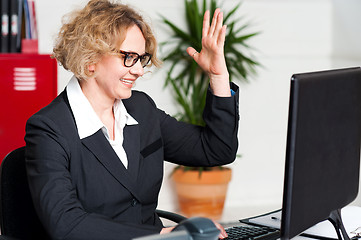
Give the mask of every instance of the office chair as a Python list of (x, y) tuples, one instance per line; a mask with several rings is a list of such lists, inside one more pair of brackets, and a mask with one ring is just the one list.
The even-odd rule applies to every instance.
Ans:
[[(25, 165), (25, 147), (21, 147), (14, 150), (7, 155), (2, 162), (0, 168), (0, 219), (1, 233), (0, 240), (4, 240), (25, 239), (29, 240), (34, 239), (50, 239), (40, 221), (35, 211), (29, 189)], [(160, 210), (156, 210), (159, 217), (168, 219), (176, 223), (180, 222), (186, 218), (178, 214)]]
[(24, 155), (25, 151), (25, 147), (21, 147), (9, 153), (4, 159), (1, 165), (0, 172), (0, 215), (1, 233), (6, 236), (21, 239), (50, 239), (39, 220), (34, 208), (28, 184), (25, 166), (25, 159)]

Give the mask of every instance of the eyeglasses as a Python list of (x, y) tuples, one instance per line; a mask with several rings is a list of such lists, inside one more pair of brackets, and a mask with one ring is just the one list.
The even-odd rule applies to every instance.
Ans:
[(139, 59), (143, 68), (147, 66), (151, 59), (152, 55), (148, 53), (142, 54), (144, 55), (139, 55), (138, 53), (132, 52), (128, 52), (120, 50), (119, 49), (119, 53), (124, 55), (124, 66), (126, 67), (130, 67), (134, 66), (137, 62)]

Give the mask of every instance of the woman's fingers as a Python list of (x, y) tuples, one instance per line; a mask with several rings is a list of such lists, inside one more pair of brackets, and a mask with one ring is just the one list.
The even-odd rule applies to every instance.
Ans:
[(209, 29), (210, 28), (209, 24), (210, 18), (210, 14), (209, 10), (207, 10), (204, 15), (203, 21), (202, 36), (204, 37), (208, 35)]
[(171, 232), (174, 228), (175, 227), (165, 227), (167, 228), (162, 228), (161, 232), (159, 233), (162, 234), (166, 234)]
[(214, 13), (211, 24), (209, 22), (210, 16), (210, 12), (207, 10), (204, 15), (202, 37), (203, 35), (202, 45), (205, 46), (210, 46), (209, 44), (213, 45), (214, 44), (218, 45), (222, 47), (224, 44), (226, 32), (226, 26), (223, 25), (223, 12), (221, 12), (219, 8), (217, 8)]
[(203, 37), (213, 37), (217, 38), (223, 26), (223, 12), (221, 12), (219, 8), (217, 8), (214, 13), (211, 24), (210, 22), (209, 24), (210, 14), (208, 10), (207, 10), (204, 16), (203, 25)]
[(188, 47), (187, 49), (187, 53), (197, 62), (196, 58), (199, 56), (195, 56), (199, 53), (192, 47)]
[(218, 37), (220, 34), (221, 30), (223, 26), (223, 12), (219, 12), (217, 16), (216, 21), (215, 32), (213, 33), (214, 37), (218, 38)]
[(211, 24), (208, 34), (209, 38), (210, 37), (214, 35), (214, 32), (216, 28), (218, 16), (219, 12), (220, 14), (220, 9), (217, 8), (214, 13)]
[(225, 41), (226, 33), (227, 26), (225, 25), (223, 26), (222, 27), (220, 31), (220, 33), (218, 37), (217, 43), (218, 45), (222, 45), (223, 48), (223, 46)]
[(204, 15), (203, 23), (202, 40), (202, 48), (200, 52), (197, 52), (194, 48), (190, 47), (187, 50), (188, 55), (192, 57), (203, 70), (208, 73), (210, 77), (214, 75), (215, 76), (224, 75), (224, 76), (228, 75), (227, 68), (225, 64), (224, 53), (224, 44), (226, 33), (226, 26), (223, 26), (223, 14), (219, 8), (215, 10), (213, 18), (210, 24), (210, 12), (207, 10)]
[(228, 235), (222, 225), (221, 226), (218, 222), (214, 221), (213, 222), (215, 225), (220, 231), (219, 238), (222, 239), (228, 237)]

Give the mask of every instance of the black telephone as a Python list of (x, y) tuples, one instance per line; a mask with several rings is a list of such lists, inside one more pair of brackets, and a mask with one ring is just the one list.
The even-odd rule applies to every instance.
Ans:
[(171, 233), (167, 234), (159, 235), (160, 234), (133, 239), (136, 240), (217, 240), (220, 233), (220, 231), (215, 225), (211, 219), (199, 217), (194, 217), (182, 221), (175, 227)]
[(218, 237), (220, 233), (220, 231), (210, 219), (201, 217), (195, 217), (184, 220), (177, 225), (172, 232), (174, 232), (184, 230), (188, 232), (191, 238), (189, 239), (194, 240), (218, 240)]

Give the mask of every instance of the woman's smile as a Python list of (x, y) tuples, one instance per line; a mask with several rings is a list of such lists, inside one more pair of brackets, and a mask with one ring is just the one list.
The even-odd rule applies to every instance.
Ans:
[(130, 88), (132, 87), (134, 82), (135, 82), (135, 80), (121, 79), (119, 80), (125, 85)]

